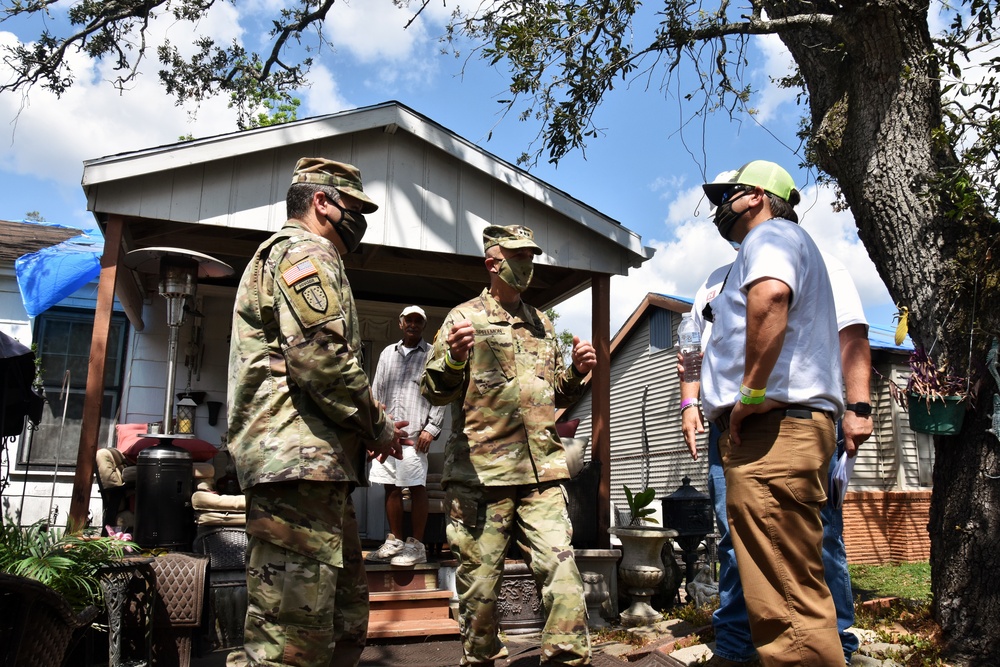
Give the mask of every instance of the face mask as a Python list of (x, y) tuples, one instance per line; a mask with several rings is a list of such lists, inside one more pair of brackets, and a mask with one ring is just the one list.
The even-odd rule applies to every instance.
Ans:
[(529, 259), (524, 260), (516, 259), (501, 259), (499, 267), (499, 274), (500, 279), (517, 291), (522, 293), (529, 287), (533, 274), (533, 260)]
[(328, 216), (327, 219), (337, 232), (343, 241), (348, 253), (354, 253), (359, 247), (362, 239), (367, 229), (367, 223), (364, 215), (344, 208), (338, 202), (330, 200), (333, 205), (341, 212), (341, 219), (337, 222), (332, 221)]
[(733, 210), (732, 206), (734, 202), (750, 193), (743, 192), (731, 198), (716, 209), (714, 221), (720, 234), (728, 241), (730, 241), (729, 234), (739, 219), (747, 210), (737, 214)]

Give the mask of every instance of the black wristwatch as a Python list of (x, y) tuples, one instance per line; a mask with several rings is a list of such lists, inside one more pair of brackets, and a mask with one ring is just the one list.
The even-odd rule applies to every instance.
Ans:
[(855, 403), (849, 403), (845, 405), (845, 409), (853, 412), (860, 417), (869, 417), (872, 413), (872, 406), (866, 402), (859, 402)]

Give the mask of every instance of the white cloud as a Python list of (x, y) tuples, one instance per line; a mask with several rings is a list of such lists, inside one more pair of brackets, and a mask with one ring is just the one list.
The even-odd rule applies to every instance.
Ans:
[(399, 7), (385, 0), (352, 0), (338, 6), (337, 12), (331, 12), (330, 20), (326, 29), (330, 32), (335, 48), (348, 51), (361, 62), (367, 64), (388, 61), (398, 64), (405, 62), (409, 65), (418, 65), (411, 58), (415, 51), (423, 51), (428, 43), (437, 38), (430, 34), (444, 32), (442, 27), (451, 14), (442, 3), (428, 3), (419, 17), (406, 27), (414, 15), (414, 7), (407, 6)]
[[(848, 269), (862, 298), (865, 309), (870, 312), (887, 305), (891, 306), (892, 300), (857, 232), (855, 221), (849, 211), (835, 212), (832, 208), (835, 192), (828, 186), (813, 185), (802, 189), (802, 201), (797, 208), (799, 212), (801, 226), (807, 230), (822, 250), (838, 258)], [(871, 322), (875, 324), (886, 324), (883, 322)]]
[(786, 103), (794, 103), (798, 90), (789, 88), (782, 88), (773, 83), (773, 80), (785, 77), (794, 71), (792, 56), (777, 35), (763, 35), (754, 41), (754, 46), (763, 54), (762, 67), (754, 73), (761, 91), (753, 98), (753, 104), (758, 113), (757, 120), (763, 124), (773, 121), (780, 112), (780, 108)]
[[(712, 222), (700, 185), (676, 191), (662, 229), (665, 240), (651, 239), (643, 242), (656, 249), (655, 255), (640, 268), (623, 277), (616, 276), (611, 279), (611, 313), (610, 332), (613, 336), (650, 291), (690, 299), (712, 269), (734, 260), (735, 253), (726, 241), (721, 238)], [(850, 271), (870, 320), (873, 313), (882, 312), (893, 302), (858, 236), (853, 218), (849, 212), (833, 212), (831, 205), (834, 198), (832, 190), (825, 186), (809, 186), (803, 190), (803, 201), (797, 208), (802, 226), (811, 234), (821, 249), (840, 259)], [(567, 330), (586, 338), (591, 338), (591, 291), (587, 290), (557, 306), (559, 330)], [(872, 324), (888, 324), (874, 318)]]
[(298, 114), (299, 118), (305, 118), (313, 116), (333, 113), (351, 108), (355, 106), (342, 96), (338, 82), (333, 73), (325, 65), (313, 65), (309, 76), (311, 83), (310, 87), (299, 91), (298, 96), (302, 102), (302, 106)]
[[(116, 77), (110, 62), (97, 64), (79, 53), (69, 52), (66, 58), (77, 80), (60, 98), (37, 86), (23, 96), (12, 94), (0, 95), (0, 117), (9, 121), (8, 147), (0, 161), (0, 169), (18, 174), (35, 176), (62, 187), (79, 187), (83, 160), (175, 142), (182, 135), (207, 136), (236, 130), (235, 114), (224, 98), (212, 99), (202, 104), (193, 120), (190, 109), (178, 107), (164, 94), (157, 75), (158, 62), (148, 54), (141, 67), (142, 72), (129, 89), (120, 94), (108, 83)], [(198, 32), (229, 40), (239, 34), (236, 9), (220, 2), (197, 23)], [(158, 44), (163, 35), (179, 46), (189, 50), (194, 42), (190, 24), (176, 21), (168, 15), (151, 20), (149, 43)], [(18, 38), (10, 33), (0, 33), (0, 43), (11, 44)], [(1, 67), (0, 79), (7, 79), (10, 71)]]

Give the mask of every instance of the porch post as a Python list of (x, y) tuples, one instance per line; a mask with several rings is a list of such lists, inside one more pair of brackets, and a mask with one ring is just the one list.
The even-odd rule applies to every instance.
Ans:
[(592, 399), (592, 459), (601, 461), (601, 473), (597, 496), (597, 535), (599, 548), (610, 549), (610, 536), (607, 530), (611, 525), (610, 516), (610, 276), (605, 274), (595, 274), (592, 279), (592, 336), (598, 362), (592, 373), (591, 385)]
[(96, 452), (99, 437), (108, 341), (113, 307), (118, 262), (125, 219), (119, 215), (110, 215), (105, 233), (105, 243), (99, 282), (80, 436), (69, 516), (68, 529), (73, 533), (85, 528), (90, 502)]

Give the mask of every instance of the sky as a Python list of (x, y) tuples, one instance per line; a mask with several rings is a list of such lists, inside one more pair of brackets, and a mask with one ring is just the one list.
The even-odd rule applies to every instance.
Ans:
[[(895, 306), (859, 238), (851, 213), (833, 211), (834, 190), (816, 184), (816, 173), (798, 168), (804, 157), (794, 132), (805, 109), (796, 103), (794, 92), (775, 87), (771, 78), (788, 75), (791, 58), (776, 36), (753, 39), (747, 75), (757, 92), (750, 104), (758, 113), (696, 115), (700, 104), (683, 98), (691, 88), (690, 72), (681, 72), (667, 81), (662, 69), (628, 82), (609, 94), (594, 120), (603, 133), (555, 166), (542, 160), (528, 171), (640, 234), (643, 245), (656, 249), (652, 260), (611, 281), (611, 333), (616, 332), (648, 291), (690, 298), (711, 270), (734, 259), (735, 253), (716, 231), (700, 184), (751, 160), (768, 159), (787, 167), (801, 192), (800, 222), (822, 249), (838, 258), (850, 269), (875, 334), (892, 330)], [(95, 227), (80, 184), (85, 160), (176, 142), (182, 136), (206, 137), (236, 131), (236, 116), (223, 99), (208, 100), (196, 108), (178, 108), (159, 86), (155, 56), (142, 62), (138, 79), (124, 94), (111, 87), (112, 67), (71, 53), (76, 83), (60, 98), (39, 88), (0, 97), (0, 219), (19, 220), (35, 210), (48, 221), (86, 229)], [(334, 45), (317, 52), (308, 88), (299, 91), (299, 119), (397, 100), (510, 163), (531, 147), (541, 128), (536, 122), (519, 122), (516, 111), (503, 117), (501, 100), (506, 98), (507, 73), (476, 58), (466, 44), (460, 55), (444, 54), (439, 38), (455, 6), (432, 2), (407, 30), (412, 11), (387, 0), (353, 0), (335, 5), (323, 30)], [(265, 49), (267, 19), (285, 4), (277, 0), (246, 0), (236, 4), (216, 3), (194, 27), (164, 15), (151, 22), (151, 43), (165, 36), (178, 45), (193, 44), (195, 32), (224, 41), (243, 39), (248, 48)], [(559, 304), (557, 328), (590, 338), (590, 291)], [(0, 46), (37, 39), (40, 24), (0, 22)], [(649, 16), (637, 25), (637, 33), (652, 31), (656, 20)], [(0, 81), (11, 74), (0, 62)], [(59, 26), (59, 5), (50, 24)]]

